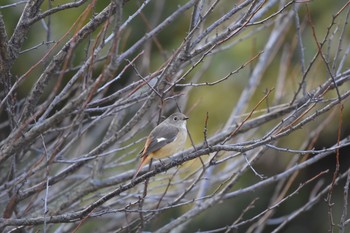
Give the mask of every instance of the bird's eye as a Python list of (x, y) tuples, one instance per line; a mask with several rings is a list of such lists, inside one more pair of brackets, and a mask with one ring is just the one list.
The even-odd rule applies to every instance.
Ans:
[(176, 116), (172, 119), (175, 121), (179, 120), (178, 119), (178, 117)]

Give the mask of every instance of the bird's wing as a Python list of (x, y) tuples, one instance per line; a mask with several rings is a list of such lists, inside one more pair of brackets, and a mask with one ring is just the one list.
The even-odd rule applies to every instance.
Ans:
[(148, 137), (144, 148), (141, 152), (141, 157), (147, 156), (147, 155), (160, 149), (166, 145), (174, 141), (176, 138), (178, 134), (179, 130), (177, 127), (170, 125), (166, 125), (168, 126), (157, 127), (151, 132), (149, 137)]

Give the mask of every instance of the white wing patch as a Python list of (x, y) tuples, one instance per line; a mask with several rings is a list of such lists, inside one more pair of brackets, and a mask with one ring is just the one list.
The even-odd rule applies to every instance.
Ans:
[(158, 143), (162, 141), (165, 141), (167, 139), (163, 137), (160, 138), (158, 138), (156, 139)]

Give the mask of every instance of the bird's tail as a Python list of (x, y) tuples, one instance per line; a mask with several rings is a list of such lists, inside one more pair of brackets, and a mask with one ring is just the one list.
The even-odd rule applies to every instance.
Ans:
[(134, 175), (132, 180), (134, 180), (136, 178), (142, 167), (150, 161), (152, 157), (149, 155), (142, 157), (141, 163), (139, 165)]

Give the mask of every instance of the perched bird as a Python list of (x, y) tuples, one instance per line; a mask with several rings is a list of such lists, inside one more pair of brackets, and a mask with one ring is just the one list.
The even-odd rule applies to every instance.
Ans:
[(133, 179), (135, 179), (142, 167), (146, 164), (153, 158), (160, 159), (169, 156), (182, 149), (183, 146), (186, 141), (187, 137), (186, 120), (190, 118), (181, 113), (178, 112), (171, 115), (165, 120), (153, 129), (147, 138), (143, 149), (140, 153), (141, 162), (137, 169)]

